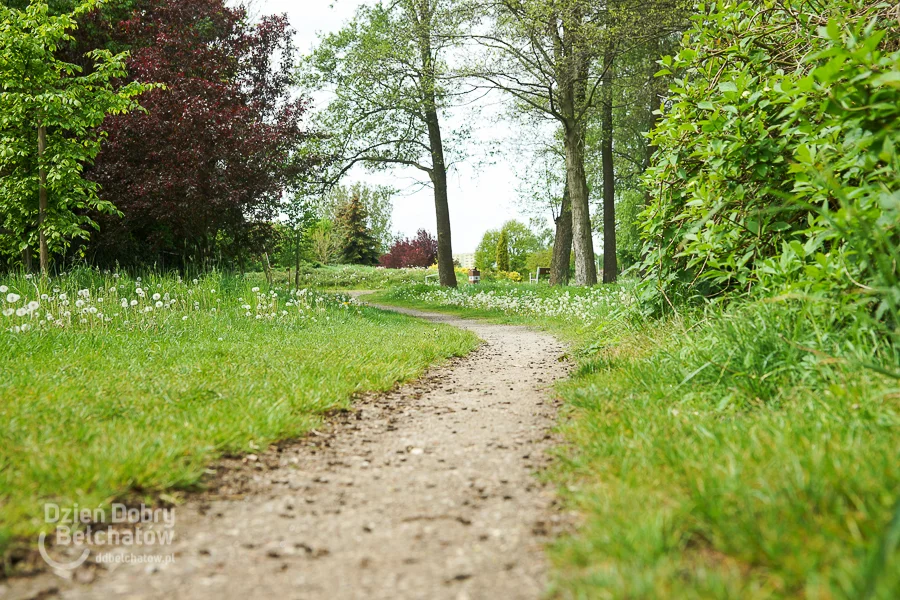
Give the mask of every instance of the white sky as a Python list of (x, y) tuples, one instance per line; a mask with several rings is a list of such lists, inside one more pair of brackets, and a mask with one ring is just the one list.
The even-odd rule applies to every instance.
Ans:
[[(528, 222), (521, 213), (517, 199), (517, 183), (511, 166), (501, 159), (493, 164), (485, 164), (486, 146), (477, 143), (470, 151), (471, 160), (457, 166), (450, 174), (450, 206), (454, 253), (466, 253), (474, 251), (486, 230), (498, 227), (513, 217)], [(316, 44), (317, 34), (338, 31), (341, 26), (365, 0), (256, 0), (253, 4), (254, 12), (261, 14), (287, 13), (293, 27), (297, 32), (297, 46), (303, 52), (307, 52)], [(403, 235), (413, 235), (419, 228), (425, 228), (434, 234), (436, 230), (432, 188), (422, 188), (415, 183), (421, 180), (418, 171), (411, 169), (398, 169), (391, 173), (370, 174), (360, 168), (351, 172), (349, 181), (360, 180), (373, 184), (390, 185), (403, 191), (394, 198), (393, 230)], [(491, 124), (488, 120), (482, 119), (487, 125), (474, 134), (475, 139), (485, 140), (505, 138), (509, 133), (505, 124)], [(455, 119), (466, 118), (461, 114), (444, 120), (445, 136), (449, 135)]]

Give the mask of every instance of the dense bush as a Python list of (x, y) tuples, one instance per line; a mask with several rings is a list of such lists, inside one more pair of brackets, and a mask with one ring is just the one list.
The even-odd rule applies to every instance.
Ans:
[(388, 253), (382, 256), (380, 260), (381, 266), (396, 269), (400, 268), (417, 267), (426, 268), (436, 263), (437, 257), (437, 240), (426, 230), (420, 229), (414, 238), (402, 238), (395, 241)]
[(817, 6), (791, 0), (754, 3), (725, 0), (704, 6), (677, 57), (663, 59), (663, 73), (676, 75), (670, 100), (652, 140), (659, 149), (646, 180), (653, 199), (642, 217), (647, 256), (643, 267), (652, 275), (644, 296), (656, 309), (692, 297), (714, 297), (735, 292), (791, 293), (862, 304), (895, 337), (900, 297), (897, 269), (900, 214), (900, 154), (900, 48), (895, 10), (855, 0), (833, 0)]

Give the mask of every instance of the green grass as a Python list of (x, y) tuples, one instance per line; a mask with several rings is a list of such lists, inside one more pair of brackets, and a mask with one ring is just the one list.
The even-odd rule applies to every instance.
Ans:
[[(437, 272), (424, 269), (388, 269), (356, 265), (338, 265), (315, 268), (307, 266), (300, 269), (300, 286), (317, 289), (334, 290), (381, 290), (394, 286), (424, 282), (427, 274)], [(294, 272), (289, 273), (284, 270), (273, 270), (273, 284), (284, 286), (293, 285)], [(263, 285), (266, 281), (264, 273), (248, 273), (246, 279), (258, 285)]]
[(591, 326), (576, 316), (565, 318), (541, 314), (541, 302), (519, 300), (566, 293), (558, 290), (503, 286), (467, 287), (443, 297), (419, 285), (382, 293), (379, 300), (544, 327), (571, 341), (578, 366), (574, 376), (558, 388), (568, 407), (561, 426), (567, 441), (553, 476), (569, 505), (584, 517), (577, 531), (553, 544), (554, 596), (565, 598), (848, 598), (900, 598), (900, 559), (896, 546), (900, 531), (900, 389), (896, 381), (862, 365), (873, 364), (896, 371), (897, 352), (866, 335), (866, 327), (830, 316), (830, 308), (796, 300), (751, 303), (663, 321), (641, 322), (627, 309), (598, 303)]
[[(212, 275), (195, 282), (179, 282), (170, 277), (147, 277), (141, 283), (83, 271), (39, 288), (24, 278), (0, 281), (23, 298), (12, 304), (0, 297), (0, 306), (20, 306), (46, 292), (49, 296), (34, 313), (22, 317), (0, 315), (0, 512), (0, 556), (29, 545), (43, 528), (43, 501), (94, 508), (137, 494), (152, 498), (166, 491), (195, 489), (209, 463), (220, 455), (256, 451), (275, 441), (298, 437), (321, 424), (325, 412), (349, 406), (354, 393), (389, 389), (398, 382), (414, 378), (432, 363), (470, 351), (478, 342), (472, 334), (391, 313), (351, 306), (345, 298), (309, 293), (299, 297), (281, 289), (254, 292), (245, 280)], [(27, 332), (10, 330), (24, 323), (32, 325)], [(167, 306), (155, 309), (154, 292)], [(79, 289), (91, 290), (86, 300), (76, 295)], [(53, 315), (49, 324), (39, 325), (48, 311)], [(139, 285), (144, 291), (143, 299), (134, 292)], [(66, 292), (68, 307), (58, 298)], [(130, 308), (120, 308), (123, 297)]]

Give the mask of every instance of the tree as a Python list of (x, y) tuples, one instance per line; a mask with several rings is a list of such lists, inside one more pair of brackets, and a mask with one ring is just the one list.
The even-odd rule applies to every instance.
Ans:
[(328, 219), (323, 219), (314, 224), (309, 230), (310, 250), (314, 259), (320, 263), (325, 264), (329, 264), (335, 261), (338, 257), (340, 253), (341, 239), (339, 235), (335, 232), (334, 223)]
[(326, 178), (333, 181), (360, 163), (372, 169), (412, 167), (426, 174), (434, 191), (437, 230), (439, 278), (442, 285), (455, 287), (457, 283), (453, 264), (447, 178), (448, 156), (440, 113), (449, 107), (455, 93), (453, 79), (449, 77), (446, 56), (462, 17), (456, 0), (397, 0), (386, 4), (381, 2), (359, 8), (354, 19), (341, 31), (325, 37), (305, 65), (306, 83), (312, 89), (329, 89), (335, 95), (327, 108), (318, 115), (317, 125), (327, 144), (327, 154), (336, 157), (337, 171)]
[(497, 252), (500, 245), (500, 238), (505, 235), (508, 258), (508, 268), (504, 270), (522, 271), (526, 269), (527, 261), (529, 255), (542, 249), (543, 245), (538, 237), (524, 224), (515, 220), (509, 220), (500, 229), (488, 230), (484, 235), (475, 253), (475, 264), (481, 271), (496, 268), (503, 271), (497, 263)]
[(79, 66), (62, 60), (56, 55), (59, 47), (72, 41), (78, 18), (100, 6), (101, 0), (83, 0), (70, 12), (51, 17), (46, 3), (32, 2), (22, 10), (0, 5), (0, 96), (0, 207), (3, 215), (0, 229), (1, 251), (10, 254), (22, 252), (28, 264), (35, 243), (39, 248), (41, 273), (48, 275), (50, 252), (63, 252), (75, 238), (88, 238), (90, 228), (97, 227), (87, 212), (116, 214), (116, 206), (99, 197), (100, 186), (84, 177), (85, 166), (91, 163), (100, 151), (104, 133), (98, 128), (109, 114), (124, 114), (139, 108), (136, 98), (153, 87), (133, 82), (117, 88), (113, 82), (126, 76), (126, 54), (99, 49), (86, 52), (85, 59), (92, 63), (87, 72)]
[[(548, 140), (541, 130), (542, 121), (531, 119), (531, 127), (525, 127), (521, 129), (529, 139), (524, 146), (516, 149), (517, 164), (522, 167), (521, 171), (517, 170), (517, 177), (520, 183), (519, 193), (525, 207), (540, 221), (544, 220), (549, 212), (554, 224), (550, 265), (550, 285), (565, 285), (569, 283), (573, 238), (572, 225), (571, 202), (566, 180), (565, 153), (560, 134)], [(532, 156), (532, 160), (522, 164), (520, 159), (523, 154)]]
[[(471, 74), (512, 95), (522, 108), (543, 114), (559, 122), (563, 131), (567, 185), (572, 214), (572, 231), (576, 260), (576, 282), (581, 285), (594, 285), (596, 279), (585, 152), (587, 127), (602, 99), (601, 85), (611, 82), (611, 69), (617, 57), (629, 48), (668, 30), (671, 15), (677, 15), (678, 0), (654, 0), (650, 2), (583, 0), (482, 0), (482, 10), (493, 23), (492, 30), (472, 36), (488, 51), (486, 62), (471, 66)], [(614, 244), (614, 230), (610, 238)]]
[(136, 0), (123, 21), (119, 16), (96, 24), (95, 29), (107, 36), (107, 44), (131, 47), (130, 70), (134, 79), (165, 82), (167, 89), (152, 91), (144, 101), (149, 112), (108, 119), (104, 127), (109, 139), (88, 176), (103, 187), (103, 198), (116, 201), (124, 218), (101, 217), (101, 233), (93, 238), (89, 249), (98, 263), (149, 263), (182, 265), (226, 258), (242, 260), (250, 245), (258, 245), (258, 224), (273, 220), (282, 210), (283, 195), (313, 160), (294, 155), (307, 136), (301, 123), (307, 102), (293, 93), (294, 52), (291, 29), (285, 16), (263, 17), (253, 25), (243, 8), (229, 8), (223, 0)]
[(362, 202), (368, 216), (368, 225), (378, 244), (378, 252), (386, 252), (394, 240), (391, 231), (394, 189), (386, 186), (370, 186), (364, 183), (358, 182), (348, 186), (338, 185), (328, 190), (326, 194), (321, 195), (315, 207), (316, 212), (319, 217), (335, 221), (340, 210), (355, 196)]
[(349, 202), (342, 207), (337, 217), (337, 225), (341, 239), (340, 250), (342, 260), (346, 263), (353, 264), (372, 265), (377, 264), (379, 256), (378, 243), (374, 237), (368, 225), (368, 216), (365, 208), (358, 195), (354, 195)]
[(496, 265), (498, 270), (502, 272), (506, 272), (510, 271), (509, 240), (506, 230), (502, 229), (498, 238), (496, 249)]
[(414, 239), (402, 238), (395, 241), (388, 253), (381, 257), (380, 264), (387, 268), (401, 268), (414, 267), (427, 268), (436, 263), (438, 247), (436, 239), (424, 229), (420, 229)]

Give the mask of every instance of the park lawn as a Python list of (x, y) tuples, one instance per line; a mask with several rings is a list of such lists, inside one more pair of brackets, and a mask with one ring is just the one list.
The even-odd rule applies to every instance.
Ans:
[(488, 285), (445, 292), (419, 285), (380, 293), (378, 301), (542, 327), (569, 341), (578, 366), (573, 376), (557, 388), (567, 406), (560, 426), (566, 440), (552, 475), (569, 507), (582, 516), (578, 528), (552, 545), (550, 552), (554, 567), (552, 596), (563, 598), (729, 598), (892, 599), (900, 597), (900, 459), (900, 390), (897, 381), (862, 365), (897, 359), (852, 327), (840, 329), (823, 325), (821, 308), (795, 300), (754, 302), (660, 321), (642, 321), (612, 303), (595, 305), (596, 318), (560, 317), (540, 299), (567, 292), (531, 286)]
[[(349, 407), (355, 393), (385, 390), (419, 375), (427, 366), (468, 352), (479, 343), (474, 334), (352, 304), (349, 298), (310, 293), (295, 295), (286, 290), (252, 290), (245, 280), (211, 275), (191, 283), (164, 277), (148, 277), (143, 283), (90, 272), (74, 275), (40, 289), (24, 279), (0, 282), (22, 297), (15, 307), (46, 292), (51, 298), (28, 316), (0, 315), (0, 469), (0, 557), (29, 546), (43, 527), (43, 502), (92, 508), (137, 495), (152, 501), (162, 494), (197, 488), (207, 466), (219, 456), (260, 450), (277, 441), (298, 437), (321, 424), (327, 411)], [(32, 323), (29, 331), (13, 330), (10, 323)], [(45, 310), (57, 323), (38, 325)], [(139, 304), (126, 310), (116, 303), (131, 299)], [(98, 307), (109, 315), (84, 312)], [(81, 288), (91, 291), (88, 296), (77, 296)], [(67, 292), (65, 301), (53, 300)], [(144, 296), (133, 293), (140, 285)]]

